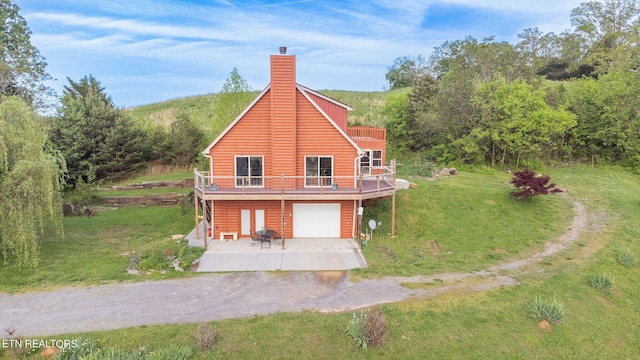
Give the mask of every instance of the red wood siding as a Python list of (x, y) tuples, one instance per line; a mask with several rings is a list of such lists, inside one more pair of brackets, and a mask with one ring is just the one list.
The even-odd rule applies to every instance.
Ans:
[(355, 141), (361, 149), (366, 150), (381, 150), (382, 152), (382, 165), (384, 165), (386, 161), (386, 145), (384, 141), (380, 140), (372, 140), (356, 139)]
[[(333, 156), (333, 176), (354, 176), (354, 159), (358, 156), (357, 151), (351, 143), (328, 121), (324, 117), (299, 91), (297, 94), (298, 103), (297, 110), (297, 135), (296, 150), (297, 156), (296, 160), (297, 176), (305, 176), (305, 156)], [(354, 187), (353, 180), (349, 179), (337, 179), (335, 182), (342, 187)]]
[[(279, 200), (273, 201), (222, 201), (218, 200), (214, 202), (214, 225), (215, 227), (213, 237), (217, 241), (220, 237), (220, 232), (237, 232), (241, 235), (241, 210), (265, 210), (265, 225), (276, 231), (277, 233), (282, 234), (281, 202)], [(348, 200), (346, 201), (328, 201), (324, 202), (320, 201), (287, 201), (285, 204), (285, 238), (292, 238), (293, 224), (293, 203), (341, 203), (341, 220), (340, 234), (341, 238), (353, 238), (353, 228), (354, 216), (356, 209), (353, 201)]]
[(346, 131), (347, 127), (347, 109), (329, 101), (312, 93), (308, 93), (312, 100), (318, 104), (323, 111), (331, 118), (332, 118), (337, 125), (341, 128)]
[(296, 122), (296, 97), (295, 56), (291, 55), (271, 55), (271, 132), (271, 174), (278, 175), (294, 175), (296, 172), (295, 164)]
[[(264, 156), (264, 175), (270, 175), (272, 162), (271, 144), (270, 97), (270, 93), (268, 92), (243, 116), (218, 142), (211, 150), (210, 154), (213, 160), (214, 176), (235, 176), (235, 156), (240, 155), (255, 155)], [(219, 186), (224, 187), (234, 187), (233, 179), (221, 179), (216, 181)]]

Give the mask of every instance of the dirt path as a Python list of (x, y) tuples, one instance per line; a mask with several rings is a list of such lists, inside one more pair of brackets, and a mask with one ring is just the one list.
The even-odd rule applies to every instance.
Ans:
[[(512, 260), (480, 272), (438, 274), (429, 276), (391, 277), (354, 282), (349, 280), (348, 273), (313, 273), (299, 272), (277, 273), (255, 272), (220, 274), (207, 274), (187, 279), (112, 284), (86, 287), (72, 287), (51, 291), (9, 295), (0, 293), (0, 331), (14, 327), (21, 336), (50, 336), (67, 333), (106, 330), (145, 325), (200, 322), (267, 314), (275, 312), (294, 312), (308, 309), (323, 312), (345, 311), (377, 304), (400, 301), (413, 297), (431, 297), (446, 293), (462, 291), (480, 291), (517, 284), (513, 276), (531, 271), (531, 267), (545, 258), (563, 250), (584, 232), (598, 228), (597, 222), (590, 222), (591, 216), (583, 204), (573, 201), (574, 217), (570, 228), (561, 236), (545, 245), (543, 250), (524, 259)], [(436, 287), (410, 289), (400, 283), (428, 283), (439, 281)]]

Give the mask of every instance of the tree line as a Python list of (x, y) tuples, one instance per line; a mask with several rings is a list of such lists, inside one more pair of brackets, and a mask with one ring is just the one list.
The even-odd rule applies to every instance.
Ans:
[(471, 37), (445, 42), (434, 49), (430, 57), (414, 56), (398, 57), (388, 69), (386, 76), (392, 89), (399, 89), (390, 96), (383, 110), (388, 117), (387, 128), (393, 146), (396, 150), (408, 150), (420, 153), (436, 162), (498, 165), (505, 167), (572, 161), (621, 164), (636, 169), (640, 168), (640, 89), (638, 45), (640, 41), (640, 6), (637, 0), (587, 1), (571, 11), (571, 23), (575, 29), (560, 34), (544, 33), (537, 28), (526, 29), (518, 35), (519, 41), (514, 45), (491, 37), (480, 40)]

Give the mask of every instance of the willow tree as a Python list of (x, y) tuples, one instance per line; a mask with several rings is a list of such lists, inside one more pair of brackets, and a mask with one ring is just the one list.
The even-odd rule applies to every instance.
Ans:
[(53, 152), (48, 144), (47, 136), (42, 118), (33, 113), (30, 107), (20, 99), (14, 97), (0, 98), (0, 248), (5, 264), (14, 258), (19, 266), (36, 266), (39, 262), (39, 238), (44, 232), (46, 219), (51, 219), (56, 230), (61, 234), (61, 206), (60, 193), (64, 168), (64, 160)]

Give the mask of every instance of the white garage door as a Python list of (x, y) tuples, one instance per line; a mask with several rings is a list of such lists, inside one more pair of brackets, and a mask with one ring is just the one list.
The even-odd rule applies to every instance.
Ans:
[(293, 204), (293, 237), (340, 237), (340, 203), (332, 203), (306, 204)]

